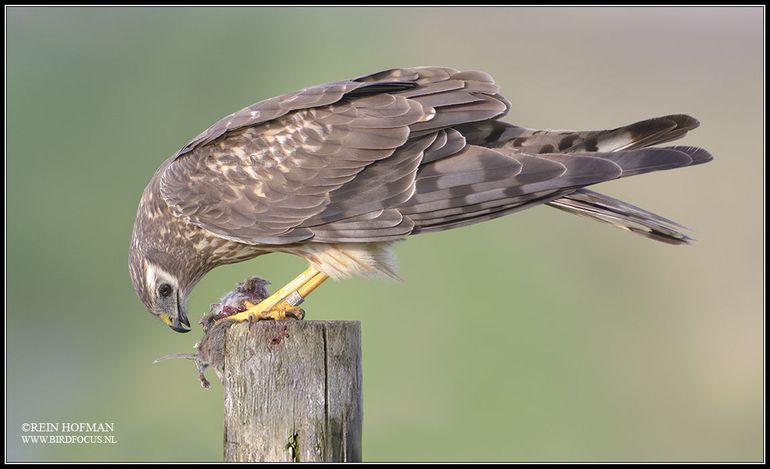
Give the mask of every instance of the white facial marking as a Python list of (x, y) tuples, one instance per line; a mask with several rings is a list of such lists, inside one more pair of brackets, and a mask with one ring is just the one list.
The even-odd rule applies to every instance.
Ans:
[(178, 288), (178, 282), (176, 278), (160, 267), (150, 262), (146, 262), (146, 285), (152, 289), (152, 295), (155, 296), (157, 290), (157, 286), (162, 283), (166, 283), (171, 284), (176, 291)]

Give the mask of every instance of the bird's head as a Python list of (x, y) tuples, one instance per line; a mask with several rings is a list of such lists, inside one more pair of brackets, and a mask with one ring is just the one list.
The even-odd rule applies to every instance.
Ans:
[(167, 254), (159, 252), (147, 253), (140, 249), (132, 247), (129, 257), (129, 269), (132, 283), (137, 294), (144, 305), (149, 311), (176, 332), (185, 333), (190, 331), (183, 326), (191, 327), (186, 312), (188, 294), (193, 285), (185, 281), (185, 276), (180, 274), (180, 263)]

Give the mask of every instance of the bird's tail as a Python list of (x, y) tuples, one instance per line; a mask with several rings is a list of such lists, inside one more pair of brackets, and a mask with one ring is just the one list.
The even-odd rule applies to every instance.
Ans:
[(648, 211), (606, 195), (583, 188), (561, 198), (551, 201), (548, 205), (571, 213), (588, 217), (595, 220), (607, 223), (619, 228), (659, 241), (671, 244), (686, 244), (694, 239), (679, 231), (687, 228), (673, 221)]
[[(671, 115), (649, 119), (609, 130), (577, 131), (528, 129), (497, 121), (490, 121), (465, 125), (461, 130), (469, 143), (529, 154), (548, 154), (557, 153), (564, 156), (575, 153), (585, 156), (593, 155), (611, 160), (623, 168), (622, 177), (708, 162), (713, 158), (708, 152), (700, 148), (680, 146), (664, 148), (659, 151), (650, 150), (634, 151), (678, 139), (699, 126), (699, 121), (687, 115)], [(663, 217), (611, 197), (581, 188), (545, 203), (551, 206), (576, 214), (583, 215), (656, 240), (673, 244), (684, 244), (693, 240), (679, 230), (685, 227)], [(690, 161), (670, 157), (673, 153), (666, 150), (674, 150), (685, 153), (690, 157)]]
[(530, 129), (499, 121), (488, 121), (467, 124), (458, 127), (469, 143), (492, 148), (510, 148), (516, 151), (531, 154), (553, 153), (604, 152), (639, 149), (679, 139), (699, 126), (699, 122), (691, 116), (678, 114), (653, 118), (612, 129), (583, 131)]
[[(694, 240), (679, 230), (687, 228), (671, 220), (617, 199), (584, 188), (551, 202), (547, 205), (575, 214), (582, 215), (655, 240), (671, 244), (686, 244)], [(647, 120), (612, 130), (577, 133), (568, 138), (569, 147), (561, 150), (567, 152), (592, 150), (613, 152), (643, 148), (677, 139), (698, 126), (698, 121), (687, 115), (671, 115)], [(693, 160), (691, 164), (700, 164), (712, 160), (711, 155), (704, 150), (692, 147), (672, 147), (686, 152)], [(540, 145), (548, 145), (548, 134), (539, 137)], [(565, 141), (563, 136), (560, 140), (560, 146), (565, 147)]]

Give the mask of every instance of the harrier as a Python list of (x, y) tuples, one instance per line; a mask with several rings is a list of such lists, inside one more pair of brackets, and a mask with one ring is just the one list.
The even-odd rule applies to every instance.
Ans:
[(609, 130), (587, 131), (535, 130), (499, 121), (512, 107), (488, 73), (437, 67), (422, 67), (390, 70), (307, 88), (260, 102), (225, 117), (189, 142), (161, 165), (141, 195), (130, 246), (129, 267), (132, 284), (145, 307), (176, 332), (188, 332), (186, 305), (189, 292), (210, 269), (273, 252), (285, 252), (306, 258), (309, 268), (268, 298), (229, 319), (281, 319), (298, 314), (297, 305), (326, 279), (356, 276), (397, 276), (393, 248), (395, 242), (414, 234), (446, 230), (488, 220), (543, 204), (609, 224), (662, 242), (681, 245), (692, 239), (680, 232), (680, 224), (584, 187), (622, 177), (704, 163), (713, 159), (705, 149), (687, 146), (649, 147), (679, 138), (698, 126), (698, 121), (684, 114), (660, 117)]

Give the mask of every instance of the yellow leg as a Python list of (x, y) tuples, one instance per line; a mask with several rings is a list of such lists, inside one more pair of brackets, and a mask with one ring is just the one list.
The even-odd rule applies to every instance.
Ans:
[(246, 302), (247, 310), (224, 318), (230, 320), (243, 321), (253, 318), (257, 320), (267, 319), (284, 320), (290, 317), (301, 319), (303, 315), (302, 311), (297, 307), (304, 299), (310, 293), (329, 277), (311, 266), (300, 275), (270, 296), (256, 305)]

